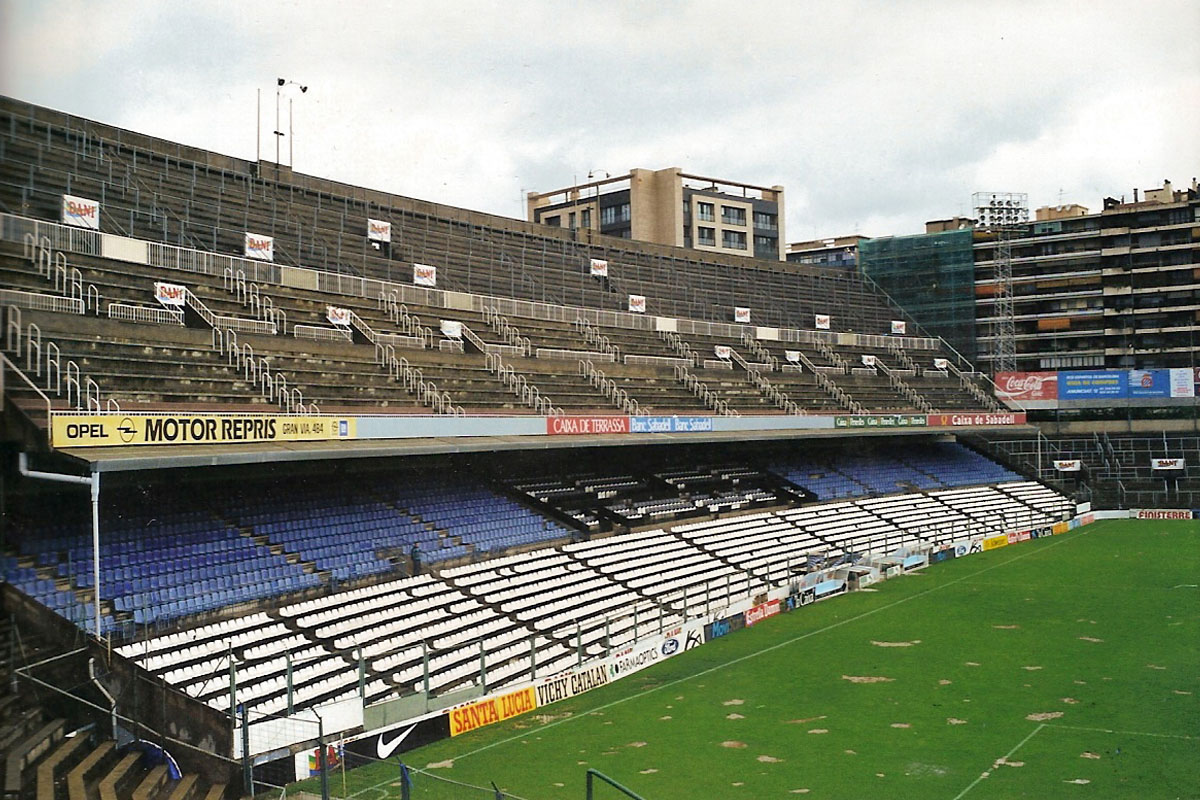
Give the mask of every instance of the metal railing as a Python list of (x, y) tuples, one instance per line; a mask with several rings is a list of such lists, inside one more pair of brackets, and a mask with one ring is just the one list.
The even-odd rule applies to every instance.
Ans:
[(627, 414), (636, 415), (641, 413), (640, 403), (614, 381), (608, 378), (603, 371), (599, 370), (591, 360), (578, 360), (579, 374), (588, 380), (589, 384), (601, 392), (606, 399), (617, 408)]
[(159, 307), (138, 305), (118, 302), (109, 302), (107, 313), (108, 318), (126, 322), (175, 325), (184, 326), (184, 314), (182, 310), (175, 310)]

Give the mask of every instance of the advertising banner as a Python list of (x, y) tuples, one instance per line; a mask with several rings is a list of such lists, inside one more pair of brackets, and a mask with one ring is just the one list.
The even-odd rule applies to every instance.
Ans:
[(273, 237), (246, 232), (244, 235), (244, 255), (249, 258), (253, 258), (268, 261), (273, 261)]
[(463, 323), (459, 321), (441, 320), (440, 325), (440, 329), (443, 335), (451, 339), (461, 339), (463, 336)]
[(485, 699), (450, 710), (448, 714), (450, 731), (452, 737), (492, 724), (501, 722), (532, 710), (536, 707), (536, 696), (532, 686), (516, 691)]
[(793, 363), (800, 363), (801, 360), (800, 355), (801, 357), (800, 351), (794, 350), (785, 350), (785, 357), (788, 362)]
[(1009, 539), (1005, 534), (986, 538), (982, 542), (982, 548), (985, 552), (1007, 546), (1009, 543)]
[(326, 315), (327, 319), (331, 324), (339, 326), (349, 326), (351, 323), (350, 311), (348, 309), (331, 306), (327, 306), (327, 310)]
[(368, 219), (368, 241), (391, 242), (391, 223), (387, 221)]
[(355, 438), (356, 419), (350, 418), (258, 415), (242, 414), (146, 415), (96, 415), (55, 413), (51, 426), (51, 445), (56, 448), (151, 445), (237, 444), (254, 442), (317, 441)]
[(608, 277), (609, 273), (609, 265), (607, 261), (608, 260), (592, 258), (590, 261), (590, 275), (594, 277)]
[(1151, 468), (1155, 471), (1162, 471), (1183, 470), (1186, 466), (1184, 458), (1151, 458)]
[(629, 433), (668, 433), (691, 432), (711, 432), (713, 428), (713, 417), (643, 416), (630, 417)]
[(437, 271), (436, 267), (422, 264), (414, 263), (413, 268), (413, 281), (414, 285), (430, 287), (436, 287), (437, 283)]
[(643, 295), (628, 295), (628, 311), (632, 313), (646, 313), (646, 299)]
[(1058, 372), (1001, 372), (996, 374), (997, 398), (1003, 400), (1009, 399), (1023, 403), (1028, 401), (1057, 400), (1059, 395)]
[(630, 418), (626, 416), (552, 416), (546, 418), (547, 434), (552, 435), (580, 435), (622, 434), (630, 432)]
[(609, 671), (607, 665), (599, 664), (573, 670), (550, 677), (540, 678), (534, 687), (538, 707), (573, 697), (609, 683)]
[(734, 312), (734, 322), (741, 324), (750, 324), (751, 320), (751, 309), (747, 307), (735, 307)]
[(764, 620), (781, 613), (781, 600), (771, 600), (767, 602), (753, 607), (744, 612), (744, 617), (745, 627), (750, 627)]
[(170, 283), (160, 282), (155, 282), (154, 287), (155, 299), (163, 305), (175, 307), (184, 307), (186, 299), (186, 290), (185, 286)]
[(1021, 425), (1026, 424), (1027, 415), (1023, 412), (1018, 413), (971, 413), (949, 414), (929, 414), (927, 425), (948, 427), (992, 425)]
[(449, 737), (449, 718), (447, 714), (439, 714), (416, 722), (408, 723), (385, 730), (375, 730), (358, 738), (346, 741), (343, 748), (348, 767), (353, 767), (376, 760), (387, 760), (393, 756)]
[(1133, 518), (1144, 520), (1188, 520), (1193, 519), (1193, 511), (1189, 509), (1138, 509), (1131, 513)]
[(1053, 463), (1055, 469), (1060, 472), (1077, 472), (1081, 471), (1082, 461), (1077, 459), (1075, 460), (1054, 460)]
[(831, 328), (831, 319), (830, 315), (818, 314), (815, 317), (815, 326), (817, 329), (828, 330)]
[(863, 354), (861, 357), (861, 361), (864, 366), (870, 367), (874, 367), (876, 364), (876, 356), (868, 354)]
[(1147, 397), (1163, 398), (1171, 396), (1170, 371), (1161, 369), (1154, 370), (1129, 370), (1128, 375), (1128, 384), (1129, 398)]
[(729, 360), (731, 357), (731, 347), (723, 345), (716, 345), (714, 348), (714, 353), (718, 359), (725, 360)]
[(1196, 396), (1195, 387), (1191, 368), (1173, 368), (1169, 370), (1169, 396), (1173, 398), (1188, 398)]
[(1071, 371), (1058, 373), (1058, 398), (1063, 399), (1102, 399), (1125, 398), (1129, 396), (1128, 371)]
[(902, 335), (906, 334), (906, 321), (902, 320), (892, 320), (890, 330), (891, 333), (897, 335)]
[(949, 365), (948, 359), (944, 358), (935, 358), (933, 361), (934, 368), (940, 370), (947, 370)]
[(93, 230), (99, 230), (100, 204), (96, 201), (65, 194), (62, 196), (61, 223)]
[(706, 643), (726, 635), (734, 631), (739, 630), (745, 627), (745, 618), (743, 613), (738, 613), (733, 615), (715, 620), (710, 623), (704, 625), (703, 632), (704, 640)]

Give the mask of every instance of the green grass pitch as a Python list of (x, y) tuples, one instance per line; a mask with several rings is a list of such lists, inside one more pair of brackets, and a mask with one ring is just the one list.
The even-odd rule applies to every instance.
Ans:
[[(606, 687), (513, 720), (404, 754), (404, 761), (437, 776), (480, 786), (493, 782), (519, 798), (580, 800), (587, 767), (596, 768), (651, 800), (682, 798), (970, 798), (1200, 798), (1200, 551), (1200, 522), (1104, 521), (1064, 534), (940, 564), (860, 592), (767, 620)], [(346, 794), (365, 800), (399, 797), (395, 761), (351, 770), (345, 777)], [(413, 797), (484, 797), (417, 773)], [(342, 795), (342, 777), (333, 776), (331, 790)], [(616, 791), (602, 787), (596, 798), (617, 798)]]

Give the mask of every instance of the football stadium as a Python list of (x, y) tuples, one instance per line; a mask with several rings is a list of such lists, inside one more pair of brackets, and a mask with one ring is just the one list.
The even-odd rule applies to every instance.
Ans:
[(498, 799), (860, 797), (1200, 797), (1200, 283), (1200, 189), (1166, 183), (1091, 211), (1078, 205), (1030, 209), (1024, 195), (977, 194), (970, 218), (931, 221), (924, 233), (791, 247), (783, 238), (783, 189), (646, 169), (528, 196), (528, 220), (459, 208), (297, 171), (277, 157), (246, 160), (0, 96), (0, 384), (4, 405), (0, 499), (0, 739), (6, 798), (48, 800), (213, 800), (242, 797)]

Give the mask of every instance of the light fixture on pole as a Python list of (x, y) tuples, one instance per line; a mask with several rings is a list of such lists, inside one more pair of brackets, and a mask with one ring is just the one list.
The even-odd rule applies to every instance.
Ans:
[[(276, 140), (276, 164), (280, 164), (280, 138), (286, 134), (281, 130), (280, 111), (280, 100), (283, 91), (290, 86), (296, 86), (302, 94), (307, 92), (308, 87), (297, 82), (280, 77), (277, 81), (276, 104), (276, 125), (274, 133)], [(289, 167), (293, 165), (292, 132), (292, 101), (289, 97), (289, 129), (287, 133), (289, 140)]]

